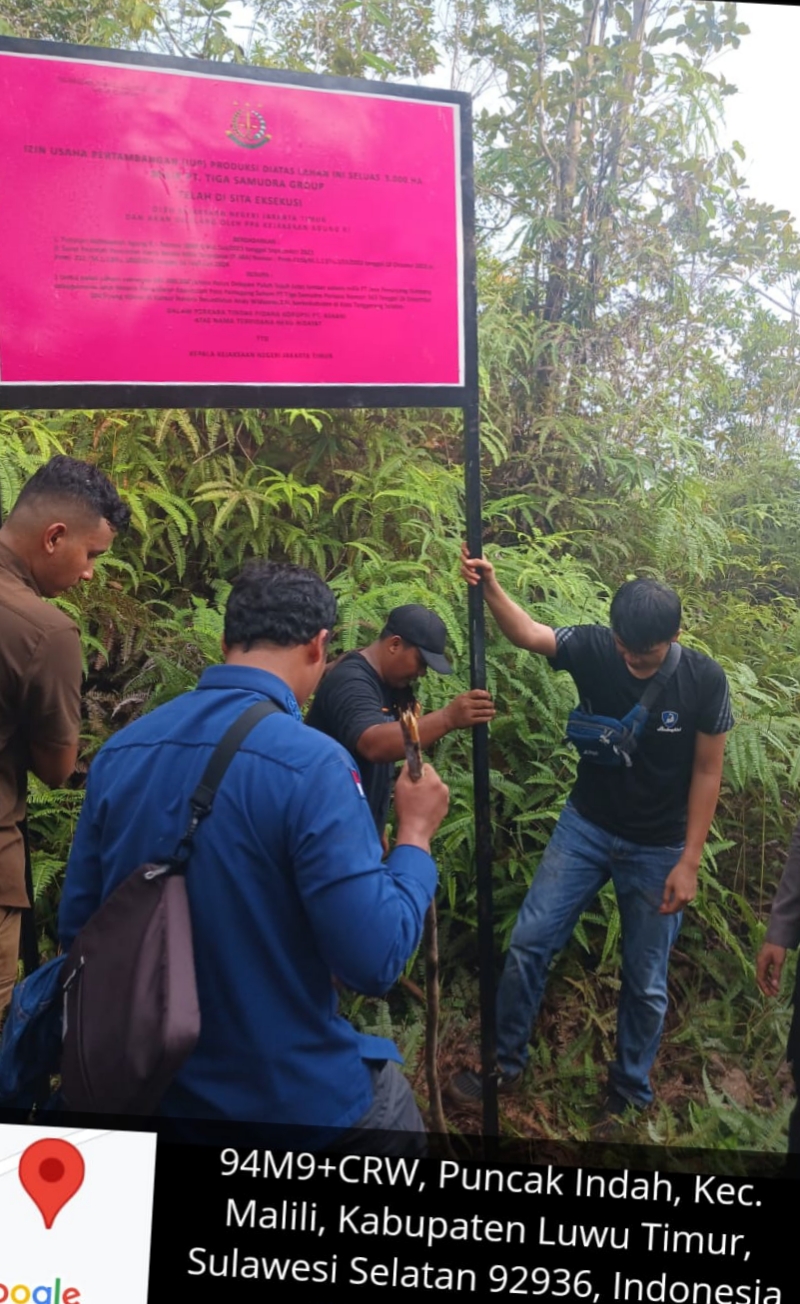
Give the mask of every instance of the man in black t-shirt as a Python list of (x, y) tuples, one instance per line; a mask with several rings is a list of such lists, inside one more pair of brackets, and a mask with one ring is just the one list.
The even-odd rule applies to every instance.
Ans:
[[(551, 959), (567, 943), (580, 917), (609, 877), (615, 886), (622, 927), (622, 968), (615, 1061), (610, 1064), (605, 1120), (653, 1101), (649, 1075), (659, 1046), (667, 1005), (668, 959), (680, 927), (682, 908), (696, 896), (698, 869), (719, 796), (726, 733), (733, 725), (727, 680), (721, 667), (708, 656), (684, 647), (676, 667), (659, 691), (630, 764), (604, 765), (582, 757), (574, 786), (528, 892), (514, 928), (497, 999), (499, 1090), (512, 1091), (519, 1086)], [(554, 670), (568, 672), (576, 684), (583, 710), (619, 721), (640, 701), (648, 683), (659, 672), (680, 632), (681, 604), (676, 593), (653, 580), (637, 580), (624, 584), (611, 601), (611, 627), (578, 626), (556, 629), (535, 622), (502, 589), (489, 562), (471, 557), (462, 549), (462, 575), (472, 585), (483, 579), (483, 595), (502, 632), (514, 645), (545, 656)], [(483, 1084), (478, 1074), (465, 1070), (450, 1080), (449, 1095), (461, 1104), (480, 1104)]]
[[(363, 789), (385, 847), (385, 829), (397, 762), (404, 760), (404, 746), (399, 714), (415, 703), (413, 683), (426, 674), (428, 668), (448, 676), (453, 670), (444, 655), (447, 628), (435, 613), (419, 605), (407, 605), (391, 610), (381, 636), (368, 647), (342, 655), (325, 673), (305, 722), (339, 741), (357, 762)], [(446, 707), (422, 716), (418, 722), (420, 741), (424, 750), (449, 732), (490, 721), (495, 714), (489, 693), (482, 689), (457, 695)]]

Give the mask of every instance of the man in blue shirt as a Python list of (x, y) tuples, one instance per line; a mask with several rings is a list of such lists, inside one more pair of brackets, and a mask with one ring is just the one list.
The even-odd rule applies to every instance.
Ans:
[(345, 748), (304, 724), (299, 709), (315, 690), (323, 671), (337, 604), (331, 590), (309, 570), (260, 561), (250, 564), (233, 586), (226, 609), (223, 648), (226, 663), (206, 670), (196, 688), (127, 726), (102, 748), (92, 765), (66, 876), (59, 917), (60, 942), (64, 951), (104, 899), (140, 862), (161, 860), (173, 852), (186, 824), (190, 799), (213, 750), (231, 723), (256, 701), (268, 697), (282, 708), (252, 729), (224, 776), (211, 813), (197, 833), (187, 877), (202, 1025), (199, 1042), (163, 1098), (160, 1114), (177, 1119), (223, 1119), (277, 1126), (277, 1140), (288, 1126), (305, 1149), (340, 1141), (343, 1129), (378, 1127), (385, 1132), (424, 1131), (410, 1088), (393, 1063), (401, 1058), (391, 1041), (360, 1034), (338, 1013), (334, 977), (355, 991), (380, 996), (392, 986), (417, 946), (438, 877), (429, 844), (447, 810), (449, 791), (429, 765), (418, 785), (401, 773), (396, 790), (397, 843), (386, 864), (356, 766)]

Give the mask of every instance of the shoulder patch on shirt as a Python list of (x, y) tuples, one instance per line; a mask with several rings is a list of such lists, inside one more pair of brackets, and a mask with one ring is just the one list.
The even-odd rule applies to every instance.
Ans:
[(361, 781), (359, 773), (357, 770), (351, 770), (350, 772), (356, 787), (362, 799), (366, 800), (365, 793)]

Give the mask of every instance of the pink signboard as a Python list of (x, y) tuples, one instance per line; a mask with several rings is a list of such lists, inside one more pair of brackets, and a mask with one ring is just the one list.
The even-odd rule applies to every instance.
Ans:
[(8, 407), (16, 389), (80, 387), (148, 387), (193, 386), (455, 390), (466, 384), (461, 97), (368, 83), (327, 82), (166, 60), (132, 61), (133, 56), (9, 41), (0, 46), (0, 388)]

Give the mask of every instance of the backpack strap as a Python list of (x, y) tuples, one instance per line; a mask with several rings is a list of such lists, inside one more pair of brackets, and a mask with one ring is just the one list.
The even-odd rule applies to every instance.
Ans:
[(183, 864), (188, 858), (194, 836), (200, 821), (209, 814), (218, 787), (229, 765), (245, 738), (260, 720), (273, 713), (282, 712), (283, 708), (270, 699), (252, 704), (229, 728), (215, 749), (197, 786), (190, 799), (192, 814), (189, 824), (172, 859), (174, 864)]
[(648, 684), (635, 710), (644, 712), (644, 719), (640, 721), (638, 731), (633, 731), (626, 747), (621, 752), (625, 763), (629, 768), (632, 763), (632, 757), (638, 746), (640, 732), (643, 731), (647, 718), (650, 709), (668, 681), (674, 673), (681, 658), (682, 649), (678, 642), (673, 642), (662, 665)]
[(648, 684), (638, 704), (648, 711), (667, 682), (673, 675), (681, 658), (681, 645), (677, 642), (672, 642), (670, 648), (664, 661), (656, 674)]

